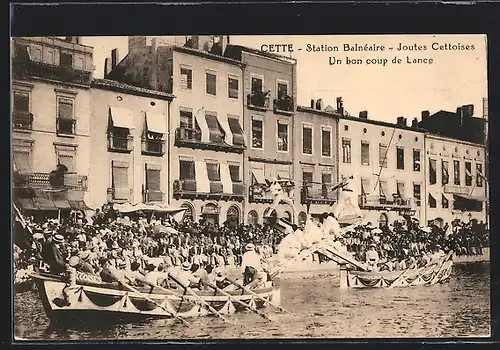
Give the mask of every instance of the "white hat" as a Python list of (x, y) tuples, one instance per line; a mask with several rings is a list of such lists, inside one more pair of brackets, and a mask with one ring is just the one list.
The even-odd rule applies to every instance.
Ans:
[(380, 228), (376, 228), (372, 230), (371, 233), (378, 234), (382, 233), (383, 232)]
[(255, 249), (255, 245), (251, 243), (249, 243), (245, 246), (245, 250), (250, 251)]
[(78, 256), (72, 256), (69, 260), (68, 264), (72, 267), (73, 267), (77, 266), (80, 260)]
[(183, 263), (182, 264), (181, 266), (183, 270), (187, 271), (191, 268), (191, 264), (187, 261)]
[(53, 241), (57, 243), (62, 243), (64, 241), (64, 237), (61, 235), (58, 234), (53, 237)]

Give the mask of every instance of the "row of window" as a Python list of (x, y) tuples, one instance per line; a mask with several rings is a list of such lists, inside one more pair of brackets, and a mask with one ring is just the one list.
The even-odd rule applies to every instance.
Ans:
[[(472, 186), (474, 177), (476, 181), (475, 185), (478, 187), (483, 187), (484, 174), (483, 173), (483, 165), (480, 163), (476, 163), (476, 174), (474, 175), (472, 171), (472, 162), (464, 162), (465, 166), (464, 168), (465, 176), (465, 186)], [(461, 164), (460, 160), (453, 160), (453, 184), (459, 186), (461, 185), (462, 172), (461, 171)], [(442, 159), (441, 162), (441, 184), (446, 185), (450, 183), (449, 166), (449, 161)], [(437, 183), (437, 160), (433, 159), (429, 159), (429, 182), (431, 185)]]
[[(179, 160), (179, 180), (196, 180), (196, 165), (194, 160)], [(216, 182), (221, 181), (221, 164), (215, 160), (206, 160), (206, 169), (208, 176), (209, 181), (213, 181)], [(235, 163), (229, 163), (228, 165), (229, 175), (232, 182), (242, 182), (240, 174), (240, 165)]]
[[(351, 140), (346, 138), (342, 138), (342, 162), (350, 165), (352, 161), (351, 154)], [(367, 141), (361, 141), (360, 150), (361, 148), (361, 165), (369, 166), (371, 164), (370, 153), (370, 143)], [(384, 144), (379, 144), (379, 167), (384, 168), (388, 168), (388, 146)], [(396, 147), (396, 168), (399, 170), (405, 170), (405, 149), (402, 147)], [(421, 149), (413, 149), (413, 170), (419, 172), (421, 168)]]
[(63, 68), (71, 69), (75, 66), (76, 68), (83, 69), (85, 68), (84, 63), (84, 56), (80, 54), (73, 55), (73, 53), (63, 51), (58, 48), (51, 47), (34, 44), (26, 45), (18, 43), (15, 43), (15, 57), (21, 57), (26, 54), (31, 61), (57, 65)]
[[(67, 96), (56, 95), (56, 130), (58, 134), (71, 135), (76, 135), (76, 120), (74, 110), (74, 98)], [(14, 91), (13, 98), (13, 113), (12, 120), (14, 129), (25, 130), (31, 130), (32, 128), (33, 117), (31, 111), (30, 92), (26, 91)]]
[[(216, 96), (218, 92), (217, 91), (217, 72), (212, 70), (206, 70), (205, 75), (205, 90), (206, 94)], [(180, 69), (180, 79), (181, 89), (186, 90), (193, 90), (193, 70), (189, 67), (183, 65)], [(227, 80), (227, 94), (228, 98), (235, 99), (239, 99), (239, 82), (240, 80), (238, 76), (229, 74)]]
[[(264, 149), (264, 120), (257, 117), (252, 117), (252, 130), (251, 134), (252, 140), (252, 148), (257, 149)], [(289, 130), (287, 121), (277, 120), (277, 150), (281, 152), (289, 152)], [(321, 126), (321, 155), (325, 157), (331, 157), (332, 153), (331, 127)], [(303, 153), (311, 155), (313, 154), (313, 146), (312, 135), (313, 131), (312, 126), (308, 126), (303, 128)]]

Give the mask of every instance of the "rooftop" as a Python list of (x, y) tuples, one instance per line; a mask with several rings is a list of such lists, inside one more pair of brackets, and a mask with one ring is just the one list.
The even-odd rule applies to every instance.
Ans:
[(106, 79), (93, 79), (92, 83), (92, 87), (102, 88), (114, 91), (129, 93), (134, 94), (140, 96), (154, 97), (155, 98), (172, 101), (175, 96), (169, 93), (148, 89), (143, 88), (127, 84), (112, 80)]
[(240, 61), (227, 57), (214, 54), (210, 53), (206, 51), (190, 48), (182, 46), (174, 46), (174, 50), (180, 52), (194, 55), (209, 59), (215, 60), (238, 66), (243, 67), (246, 65)]

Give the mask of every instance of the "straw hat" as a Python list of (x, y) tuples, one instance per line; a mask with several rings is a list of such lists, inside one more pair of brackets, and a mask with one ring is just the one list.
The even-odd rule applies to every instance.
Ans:
[(124, 260), (120, 260), (119, 262), (118, 260), (117, 267), (120, 268), (125, 268), (127, 264), (126, 263)]
[(44, 239), (44, 235), (42, 233), (38, 232), (34, 234), (33, 237), (34, 240), (40, 240)]
[(68, 264), (72, 267), (73, 267), (77, 266), (80, 261), (79, 257), (77, 256), (72, 256), (69, 260)]
[(181, 266), (183, 270), (188, 271), (190, 270), (191, 266), (191, 264), (187, 261), (183, 263), (182, 264)]
[(58, 234), (53, 237), (53, 241), (56, 243), (63, 243), (64, 239), (65, 238), (61, 235)]
[(255, 249), (255, 245), (251, 243), (249, 243), (245, 246), (245, 250), (248, 251), (250, 251)]

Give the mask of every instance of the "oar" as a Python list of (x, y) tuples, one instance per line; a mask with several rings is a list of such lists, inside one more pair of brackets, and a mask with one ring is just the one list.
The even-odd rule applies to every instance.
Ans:
[(225, 317), (214, 308), (206, 302), (199, 296), (188, 286), (183, 285), (179, 280), (170, 273), (168, 273), (168, 276), (192, 295), (203, 305), (209, 309), (209, 310), (220, 318), (225, 322), (229, 322)]
[(239, 283), (233, 280), (226, 277), (225, 278), (225, 279), (237, 287), (250, 294), (256, 298), (276, 308), (282, 312), (288, 312), (280, 306), (272, 303), (264, 298), (253, 292), (253, 291)]
[(160, 304), (148, 297), (135, 288), (131, 286), (124, 282), (124, 281), (120, 280), (114, 276), (112, 276), (115, 280), (128, 289), (133, 292), (136, 293), (146, 300), (154, 304), (162, 309), (167, 313), (178, 320), (179, 320), (186, 325), (189, 325), (189, 323), (175, 313), (173, 313)]
[(440, 274), (443, 269), (443, 268), (448, 260), (452, 257), (453, 253), (453, 252), (451, 249), (450, 251), (445, 258), (441, 264), (441, 265), (438, 271), (434, 276), (430, 284), (432, 285), (436, 283), (437, 283), (439, 274)]
[(273, 322), (273, 320), (271, 319), (266, 315), (262, 312), (253, 307), (249, 304), (235, 298), (231, 295), (225, 291), (215, 285), (211, 283), (207, 283), (207, 285), (224, 295), (227, 296), (230, 300), (243, 306), (256, 313), (263, 318), (271, 322)]

